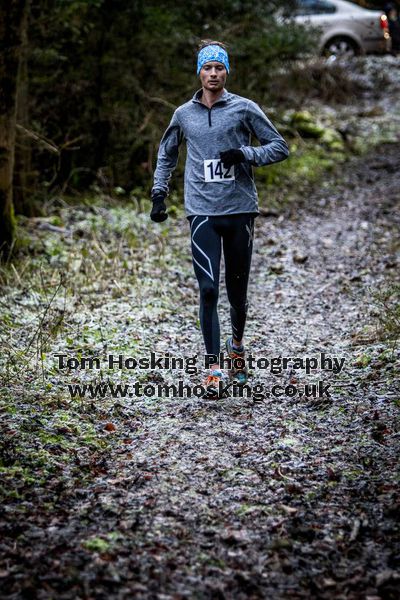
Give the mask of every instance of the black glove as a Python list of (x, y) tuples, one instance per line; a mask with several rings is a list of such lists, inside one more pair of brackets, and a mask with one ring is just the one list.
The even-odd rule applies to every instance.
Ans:
[(225, 168), (229, 168), (233, 165), (235, 165), (245, 161), (245, 157), (242, 151), (238, 149), (230, 149), (220, 153), (220, 158)]
[(165, 199), (167, 195), (164, 191), (156, 191), (152, 193), (152, 198), (153, 206), (151, 211), (150, 218), (155, 222), (161, 222), (165, 221), (168, 217), (168, 213), (166, 212), (166, 208)]

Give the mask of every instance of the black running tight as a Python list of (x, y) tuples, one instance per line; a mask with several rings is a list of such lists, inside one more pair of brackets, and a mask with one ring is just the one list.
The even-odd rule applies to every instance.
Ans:
[(221, 243), (224, 251), (226, 289), (230, 306), (230, 313), (233, 337), (238, 341), (242, 339), (245, 325), (247, 309), (247, 289), (250, 269), (253, 240), (255, 215), (250, 213), (242, 213), (233, 215), (217, 216), (190, 216), (191, 241), (193, 265), (200, 289), (200, 322), (207, 354), (220, 354), (220, 330), (217, 309), (219, 290), (220, 263), (221, 257)]

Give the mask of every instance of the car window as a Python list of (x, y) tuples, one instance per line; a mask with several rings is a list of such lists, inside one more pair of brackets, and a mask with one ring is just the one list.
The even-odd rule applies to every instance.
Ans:
[(332, 14), (336, 11), (336, 7), (333, 3), (328, 0), (297, 0), (296, 5), (295, 14), (300, 15)]

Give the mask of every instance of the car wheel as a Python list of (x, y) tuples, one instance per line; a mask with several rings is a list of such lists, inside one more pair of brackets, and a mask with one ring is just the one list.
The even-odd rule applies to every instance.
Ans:
[(333, 38), (327, 42), (324, 48), (324, 52), (323, 52), (325, 56), (348, 57), (352, 57), (360, 53), (360, 49), (356, 43), (351, 39), (347, 37), (338, 37)]

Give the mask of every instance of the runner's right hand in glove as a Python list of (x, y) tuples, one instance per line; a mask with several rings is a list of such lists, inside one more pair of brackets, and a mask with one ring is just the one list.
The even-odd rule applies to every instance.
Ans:
[(168, 213), (166, 212), (166, 208), (165, 199), (167, 195), (164, 191), (157, 190), (152, 193), (151, 199), (152, 197), (153, 206), (150, 214), (150, 218), (155, 222), (161, 222), (165, 221), (168, 217)]

